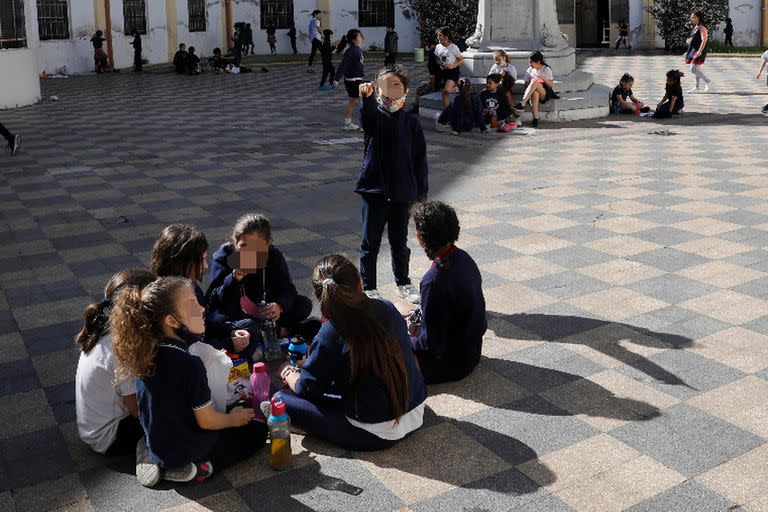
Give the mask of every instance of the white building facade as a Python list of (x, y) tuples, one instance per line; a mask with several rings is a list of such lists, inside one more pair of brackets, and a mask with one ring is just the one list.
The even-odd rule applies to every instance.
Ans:
[(287, 33), (290, 23), (294, 22), (297, 33), (297, 46), (300, 53), (309, 52), (308, 26), (311, 12), (316, 9), (322, 10), (321, 18), (324, 28), (334, 29), (334, 38), (339, 38), (351, 28), (361, 27), (366, 38), (366, 48), (373, 44), (382, 47), (387, 24), (394, 24), (400, 35), (400, 50), (406, 52), (420, 46), (416, 20), (401, 0), (95, 0), (0, 0), (0, 13), (4, 13), (5, 4), (19, 6), (27, 11), (27, 20), (36, 26), (34, 32), (39, 34), (39, 49), (36, 53), (38, 74), (44, 68), (52, 73), (66, 65), (69, 74), (94, 71), (93, 50), (90, 40), (96, 30), (102, 30), (107, 40), (104, 48), (117, 68), (131, 67), (133, 61), (132, 34), (137, 29), (142, 35), (143, 56), (151, 64), (165, 63), (171, 60), (180, 43), (195, 47), (199, 56), (210, 56), (214, 48), (219, 47), (225, 50), (235, 22), (251, 23), (256, 53), (265, 55), (270, 52), (265, 29), (272, 24), (277, 30), (277, 53), (292, 53)]
[[(556, 0), (559, 22), (561, 31), (567, 35), (572, 46), (582, 48), (608, 46), (614, 43), (618, 35), (618, 24), (622, 19), (630, 26), (630, 40), (633, 46), (649, 48), (663, 47), (664, 43), (657, 33), (655, 20), (647, 12), (646, 7), (653, 5), (654, 0)], [(756, 46), (768, 44), (765, 27), (768, 22), (768, 13), (764, 10), (765, 0), (730, 0), (729, 16), (733, 19), (734, 31), (733, 41), (736, 46)], [(713, 32), (716, 38), (723, 39), (722, 26)]]
[(25, 2), (21, 0), (1, 0), (0, 5), (0, 109), (11, 108), (36, 103), (40, 98), (40, 86), (37, 69), (39, 45), (34, 2)]

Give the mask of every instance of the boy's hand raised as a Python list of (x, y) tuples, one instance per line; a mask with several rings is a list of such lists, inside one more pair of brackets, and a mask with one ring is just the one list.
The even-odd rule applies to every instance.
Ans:
[(363, 83), (359, 85), (359, 91), (361, 97), (366, 98), (372, 95), (375, 90), (376, 85), (375, 81), (368, 83)]

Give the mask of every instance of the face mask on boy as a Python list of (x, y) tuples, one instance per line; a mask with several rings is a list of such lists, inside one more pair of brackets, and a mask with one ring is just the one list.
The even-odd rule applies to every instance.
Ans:
[(398, 112), (396, 111), (400, 110), (405, 106), (406, 96), (403, 96), (397, 99), (394, 99), (384, 96), (381, 89), (379, 89), (379, 93), (376, 98), (379, 105), (382, 109), (391, 113)]

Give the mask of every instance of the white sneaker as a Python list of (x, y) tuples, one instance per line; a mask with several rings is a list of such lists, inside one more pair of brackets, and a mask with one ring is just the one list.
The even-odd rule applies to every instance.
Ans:
[(344, 131), (356, 131), (360, 130), (360, 126), (357, 125), (353, 123), (344, 123), (343, 128)]
[(190, 463), (185, 466), (171, 469), (165, 469), (163, 477), (166, 480), (174, 482), (188, 482), (193, 480), (197, 474), (197, 467), (194, 463)]
[(452, 130), (451, 126), (449, 125), (443, 124), (438, 121), (440, 115), (439, 111), (434, 114), (434, 119), (435, 127), (436, 131), (441, 132), (447, 132)]
[(689, 94), (699, 91), (699, 88), (696, 86), (694, 86), (686, 92)]
[(365, 290), (364, 292), (370, 299), (374, 299), (379, 300), (383, 298), (377, 289), (372, 289), (374, 290)]
[(154, 487), (161, 480), (161, 474), (159, 466), (153, 463), (149, 456), (145, 438), (143, 437), (137, 442), (136, 453), (136, 475), (140, 484), (146, 487)]
[(703, 89), (702, 88), (701, 92), (707, 92), (709, 89), (709, 82), (705, 83)]
[(414, 304), (419, 304), (421, 300), (420, 293), (413, 284), (409, 284), (407, 285), (397, 286), (396, 294), (398, 297)]

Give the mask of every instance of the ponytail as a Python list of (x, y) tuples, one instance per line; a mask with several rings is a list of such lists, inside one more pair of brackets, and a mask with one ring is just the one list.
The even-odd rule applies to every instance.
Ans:
[(339, 332), (349, 348), (350, 368), (350, 389), (355, 399), (361, 385), (369, 376), (378, 379), (384, 386), (389, 398), (391, 410), (396, 423), (408, 410), (409, 402), (408, 379), (404, 356), (398, 342), (376, 318), (373, 312), (372, 301), (359, 289), (360, 275), (352, 263), (342, 255), (336, 254), (323, 258), (313, 270), (313, 287), (320, 303), (323, 316), (327, 318)]
[(75, 343), (82, 352), (88, 354), (100, 340), (109, 333), (109, 318), (115, 296), (123, 289), (127, 287), (135, 287), (142, 288), (154, 280), (155, 276), (151, 272), (141, 269), (131, 269), (122, 271), (112, 276), (105, 288), (104, 300), (98, 303), (91, 304), (84, 310), (84, 326), (75, 338)]
[(115, 354), (119, 362), (117, 370), (118, 378), (129, 375), (140, 377), (148, 377), (154, 375), (156, 351), (159, 343), (164, 337), (163, 324), (166, 316), (176, 314), (176, 292), (183, 287), (192, 287), (192, 282), (185, 278), (175, 276), (158, 278), (142, 290), (130, 287), (117, 296), (114, 310), (110, 317), (110, 327), (113, 337)]

